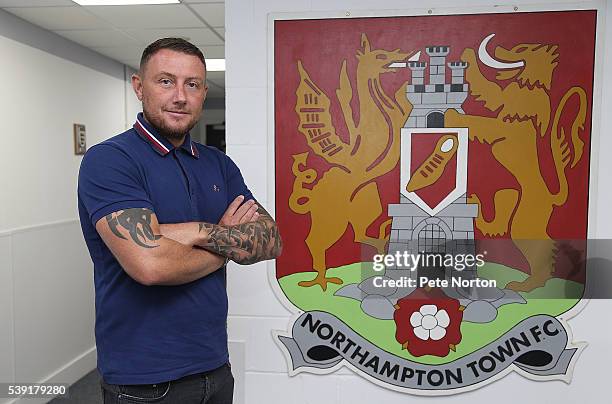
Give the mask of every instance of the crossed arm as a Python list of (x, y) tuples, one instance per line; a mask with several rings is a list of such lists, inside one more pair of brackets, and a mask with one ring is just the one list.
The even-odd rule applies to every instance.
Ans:
[(230, 204), (219, 224), (197, 222), (170, 224), (159, 224), (156, 215), (151, 210), (140, 208), (123, 210), (112, 213), (96, 222), (96, 229), (122, 266), (133, 279), (145, 285), (174, 285), (186, 283), (203, 277), (223, 266), (226, 258), (245, 265), (277, 257), (281, 253), (282, 243), (276, 224), (270, 215), (253, 201), (242, 203), (243, 199), (239, 197)]

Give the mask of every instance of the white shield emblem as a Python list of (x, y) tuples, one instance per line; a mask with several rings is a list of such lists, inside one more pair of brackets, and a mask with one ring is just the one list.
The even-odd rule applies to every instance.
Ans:
[[(401, 133), (400, 186), (399, 192), (431, 216), (435, 215), (465, 193), (467, 185), (468, 130), (469, 128), (402, 128)], [(454, 188), (442, 190), (443, 194), (439, 196), (439, 201), (432, 207), (420, 194), (420, 190), (426, 189), (433, 186), (452, 171), (451, 166), (456, 163), (454, 179), (455, 184)], [(414, 137), (430, 136), (438, 141), (428, 150), (418, 150), (419, 154), (428, 154), (422, 162), (415, 164), (415, 144)]]

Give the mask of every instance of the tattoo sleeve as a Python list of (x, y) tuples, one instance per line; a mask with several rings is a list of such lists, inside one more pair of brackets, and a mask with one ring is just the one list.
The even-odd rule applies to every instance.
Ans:
[(260, 215), (257, 221), (231, 226), (226, 226), (207, 223), (199, 223), (199, 230), (205, 237), (205, 241), (198, 245), (205, 249), (228, 258), (240, 264), (245, 265), (277, 257), (280, 253), (282, 248), (282, 241), (275, 222), (263, 207), (259, 206), (258, 212)]
[(151, 210), (143, 208), (133, 208), (116, 212), (105, 216), (110, 229), (115, 236), (122, 239), (127, 239), (120, 231), (121, 228), (128, 232), (131, 239), (139, 246), (146, 248), (154, 248), (160, 245), (155, 242), (163, 236), (155, 235), (151, 226), (151, 217), (153, 213)]

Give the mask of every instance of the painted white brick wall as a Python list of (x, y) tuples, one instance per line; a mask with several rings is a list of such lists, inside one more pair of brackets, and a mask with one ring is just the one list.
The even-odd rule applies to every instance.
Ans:
[[(273, 183), (271, 177), (274, 159), (269, 142), (273, 142), (273, 133), (269, 132), (268, 89), (268, 13), (328, 11), (336, 13), (354, 10), (370, 10), (375, 7), (380, 10), (406, 9), (419, 3), (402, 0), (268, 0), (226, 0), (227, 116), (227, 150), (241, 168), (249, 186), (263, 205), (273, 212)], [(235, 404), (304, 404), (309, 403), (326, 404), (383, 403), (388, 404), (414, 402), (421, 399), (383, 389), (344, 369), (332, 375), (323, 376), (304, 374), (288, 378), (285, 357), (273, 339), (271, 330), (286, 330), (292, 316), (274, 296), (268, 279), (269, 263), (262, 263), (251, 267), (231, 266), (229, 272), (230, 319), (229, 324), (230, 339), (245, 341), (245, 368), (235, 370), (245, 382), (245, 402)], [(466, 404), (495, 402), (500, 404), (521, 403), (603, 403), (602, 392), (608, 391), (608, 369), (612, 361), (612, 345), (609, 341), (612, 326), (606, 320), (612, 307), (611, 301), (592, 301), (581, 314), (570, 322), (577, 339), (590, 343), (578, 362), (570, 386), (560, 382), (535, 383), (516, 374), (512, 374), (484, 388), (457, 396), (427, 399), (429, 403), (455, 403)], [(591, 225), (600, 237), (612, 235), (612, 195), (602, 174), (612, 172), (612, 162), (603, 152), (599, 162), (599, 176), (592, 175), (592, 186), (596, 187), (596, 222)], [(603, 58), (602, 79), (602, 111), (612, 110), (612, 55), (609, 51)], [(445, 1), (428, 1), (426, 7), (459, 7), (464, 10), (473, 7), (492, 6), (497, 3), (489, 0)], [(602, 114), (599, 145), (601, 151), (612, 150), (612, 121), (608, 115)], [(609, 6), (601, 20), (612, 23), (612, 10)], [(612, 43), (612, 29), (607, 30), (604, 43)], [(515, 0), (512, 4), (530, 4)], [(570, 2), (556, 0), (555, 4)]]

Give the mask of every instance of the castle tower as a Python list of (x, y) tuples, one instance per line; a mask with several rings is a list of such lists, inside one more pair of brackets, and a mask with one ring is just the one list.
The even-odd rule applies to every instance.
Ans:
[(426, 67), (426, 62), (411, 61), (407, 64), (412, 73), (412, 85), (424, 85), (424, 71)]
[[(400, 195), (400, 203), (388, 205), (388, 215), (392, 217), (392, 228), (390, 236), (388, 253), (408, 251), (415, 254), (425, 250), (431, 253), (441, 252), (471, 254), (475, 254), (474, 229), (473, 222), (478, 213), (478, 205), (467, 202), (465, 193), (432, 217), (404, 195)], [(466, 62), (454, 61), (447, 63), (446, 59), (450, 52), (450, 46), (435, 46), (425, 48), (430, 62), (407, 62), (412, 74), (412, 82), (406, 88), (406, 96), (414, 107), (402, 130), (402, 137), (413, 128), (445, 128), (444, 113), (451, 108), (463, 114), (462, 104), (467, 98), (469, 86), (465, 81), (465, 70), (468, 66)], [(384, 275), (398, 280), (403, 275), (416, 280), (422, 268), (407, 274), (398, 268), (389, 270)], [(473, 278), (477, 276), (476, 266), (465, 269), (461, 275), (465, 278)], [(445, 268), (443, 276), (448, 280), (457, 274), (453, 268)], [(451, 83), (446, 82), (446, 68), (451, 71)], [(406, 295), (411, 290), (403, 290), (400, 294)], [(426, 69), (429, 74), (428, 79), (423, 76)], [(406, 185), (400, 183), (400, 190)], [(426, 274), (430, 269), (422, 269)]]
[[(413, 106), (412, 112), (404, 125), (407, 128), (444, 127), (444, 113), (451, 108), (463, 113), (461, 106), (468, 94), (468, 84), (464, 82), (465, 69), (467, 68), (467, 63), (459, 61), (447, 63), (446, 59), (450, 52), (449, 46), (436, 46), (425, 47), (426, 52), (429, 57), (429, 64), (423, 62), (409, 62), (408, 66), (412, 72), (412, 83), (406, 86), (406, 96)], [(446, 71), (447, 67), (451, 70), (451, 83), (446, 82)], [(427, 81), (423, 73), (429, 65)]]
[[(413, 106), (421, 104), (422, 100), (422, 95), (425, 91), (424, 74), (427, 64), (424, 62), (412, 61), (407, 63), (409, 68), (410, 68), (412, 76), (412, 80), (411, 84), (407, 85), (407, 93), (406, 95), (408, 99)], [(408, 119), (404, 126), (405, 127), (416, 127), (417, 119), (413, 117)]]
[(450, 50), (448, 46), (433, 46), (426, 48), (426, 53), (430, 56), (429, 71), (430, 75), (429, 80), (429, 85), (444, 85), (446, 81), (445, 79), (446, 61), (446, 56), (449, 54)]
[[(448, 63), (448, 66), (451, 70), (451, 84), (464, 84), (464, 80), (465, 70), (467, 67), (467, 62), (463, 62), (459, 61), (460, 62), (452, 62)], [(461, 87), (461, 91), (463, 91), (463, 87)], [(452, 92), (452, 85), (451, 90)]]

